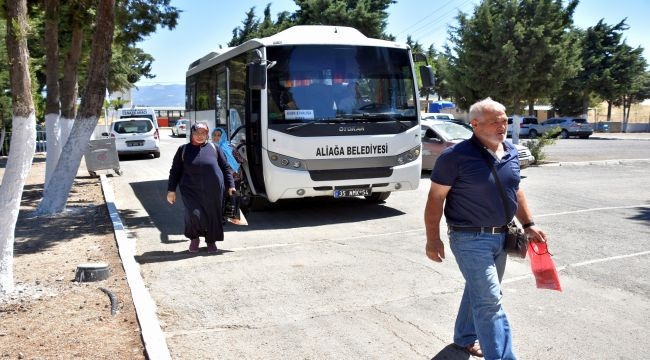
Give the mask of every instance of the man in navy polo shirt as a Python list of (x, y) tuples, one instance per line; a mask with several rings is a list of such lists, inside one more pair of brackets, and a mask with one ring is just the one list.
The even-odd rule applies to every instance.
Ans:
[[(469, 112), (470, 122), (474, 130), (473, 137), (445, 150), (437, 160), (431, 175), (431, 185), (424, 214), (427, 240), (426, 247), (426, 256), (437, 263), (445, 259), (445, 248), (440, 236), (440, 223), (443, 213), (447, 222), (450, 247), (466, 282), (454, 330), (454, 344), (468, 351), (471, 355), (493, 359), (516, 359), (513, 349), (510, 327), (501, 303), (501, 284), (507, 256), (504, 248), (506, 229), (505, 219), (511, 219), (515, 216), (522, 223), (526, 233), (532, 241), (546, 241), (546, 234), (534, 224), (523, 190), (519, 188), (520, 174), (517, 149), (511, 143), (505, 142), (507, 129), (507, 118), (504, 106), (489, 97), (472, 105)], [(510, 213), (505, 215), (504, 205), (485, 156), (492, 161), (503, 188)]]

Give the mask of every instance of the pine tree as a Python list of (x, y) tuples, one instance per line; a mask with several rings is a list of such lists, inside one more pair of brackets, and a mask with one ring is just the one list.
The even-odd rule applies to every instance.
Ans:
[(570, 43), (571, 39), (566, 31), (570, 28), (572, 15), (578, 0), (572, 0), (564, 8), (561, 2), (550, 0), (496, 0), (484, 1), (476, 7), (472, 16), (461, 13), (458, 17), (458, 26), (450, 28), (450, 45), (446, 53), (449, 60), (449, 83), (460, 107), (467, 109), (473, 102), (488, 96), (502, 102), (514, 113), (521, 113), (523, 103), (539, 98), (549, 97), (563, 81), (577, 70), (576, 57)]

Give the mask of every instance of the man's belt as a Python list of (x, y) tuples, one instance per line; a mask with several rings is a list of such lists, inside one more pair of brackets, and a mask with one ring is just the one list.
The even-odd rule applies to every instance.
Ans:
[(487, 233), (494, 234), (503, 233), (507, 232), (507, 226), (495, 227), (471, 227), (457, 226), (453, 226), (449, 225), (448, 227), (450, 231), (464, 232), (479, 233)]

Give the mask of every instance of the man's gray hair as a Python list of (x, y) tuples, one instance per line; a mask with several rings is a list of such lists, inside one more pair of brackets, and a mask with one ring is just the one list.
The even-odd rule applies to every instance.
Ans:
[(495, 101), (489, 97), (486, 98), (475, 103), (470, 107), (469, 112), (469, 120), (476, 119), (484, 113), (488, 111), (501, 111), (505, 112), (506, 110), (505, 106), (499, 102)]

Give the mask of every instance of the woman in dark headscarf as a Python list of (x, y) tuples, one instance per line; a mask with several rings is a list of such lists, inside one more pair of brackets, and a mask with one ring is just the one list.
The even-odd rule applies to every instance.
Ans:
[(208, 252), (217, 253), (216, 241), (224, 241), (222, 205), (224, 190), (227, 185), (229, 195), (235, 192), (235, 187), (230, 167), (226, 158), (222, 151), (211, 143), (207, 141), (209, 129), (207, 124), (199, 122), (191, 126), (190, 142), (179, 147), (174, 157), (168, 181), (167, 201), (172, 205), (176, 200), (176, 186), (180, 188), (184, 206), (185, 234), (190, 240), (189, 252), (195, 252), (199, 250), (199, 236), (205, 237)]

